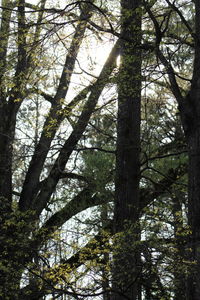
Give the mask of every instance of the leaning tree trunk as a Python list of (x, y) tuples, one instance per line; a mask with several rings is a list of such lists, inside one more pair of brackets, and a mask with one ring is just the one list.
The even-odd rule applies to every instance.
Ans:
[(113, 283), (113, 300), (130, 299), (134, 300), (137, 299), (138, 289), (137, 279), (138, 275), (138, 267), (139, 257), (136, 243), (139, 239), (138, 224), (139, 191), (140, 169), (140, 114), (141, 92), (141, 56), (139, 47), (141, 42), (141, 2), (137, 0), (122, 1), (121, 2), (121, 62), (118, 86), (118, 109), (117, 132), (116, 170), (116, 197), (114, 213), (114, 219), (116, 238), (114, 252)]

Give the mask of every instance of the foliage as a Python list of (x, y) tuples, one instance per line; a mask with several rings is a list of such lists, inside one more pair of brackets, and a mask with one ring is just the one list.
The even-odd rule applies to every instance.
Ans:
[[(49, 299), (49, 297), (63, 299), (109, 299), (117, 294), (124, 299), (127, 292), (124, 282), (130, 286), (137, 283), (137, 297), (144, 299), (184, 299), (186, 277), (193, 273), (196, 260), (189, 258), (195, 249), (187, 243), (191, 236), (191, 203), (187, 196), (187, 153), (188, 141), (181, 108), (174, 86), (176, 82), (183, 97), (187, 97), (190, 86), (194, 51), (194, 4), (189, 1), (182, 1), (177, 7), (169, 1), (139, 1), (138, 9), (119, 9), (124, 1), (70, 1), (66, 3), (41, 0), (36, 5), (23, 0), (15, 1), (1, 0), (0, 95), (0, 234), (2, 251), (0, 257), (0, 299)], [(132, 216), (124, 216), (119, 210), (119, 219), (126, 225), (116, 224), (116, 191), (119, 166), (115, 161), (119, 151), (119, 119), (131, 138), (134, 132), (125, 121), (124, 109), (127, 98), (135, 101), (137, 95), (141, 100), (141, 118), (139, 142), (138, 188), (140, 192), (138, 203), (131, 204), (135, 209)], [(134, 16), (141, 18), (142, 28), (127, 23)], [(140, 121), (140, 116), (135, 114), (133, 122)], [(135, 269), (129, 262), (134, 259)], [(122, 151), (128, 146), (122, 143)], [(122, 103), (117, 107), (117, 100)]]

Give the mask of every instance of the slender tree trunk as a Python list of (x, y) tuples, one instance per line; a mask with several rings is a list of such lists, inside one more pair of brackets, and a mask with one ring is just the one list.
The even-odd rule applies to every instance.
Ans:
[(113, 300), (129, 299), (133, 300), (137, 299), (138, 291), (137, 280), (138, 274), (139, 254), (135, 243), (139, 241), (138, 224), (139, 191), (140, 169), (140, 113), (141, 91), (141, 56), (139, 48), (141, 41), (141, 2), (137, 0), (122, 1), (121, 2), (121, 13), (122, 17), (121, 24), (122, 28), (121, 31), (122, 35), (121, 44), (121, 62), (118, 89), (118, 110), (117, 133), (116, 173), (116, 197), (114, 215), (116, 239), (116, 249), (114, 249), (113, 296)]

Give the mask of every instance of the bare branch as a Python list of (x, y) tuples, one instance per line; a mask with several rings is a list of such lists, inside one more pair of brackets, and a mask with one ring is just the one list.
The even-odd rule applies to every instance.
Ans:
[(90, 117), (94, 110), (100, 96), (105, 85), (106, 84), (113, 69), (116, 65), (116, 59), (119, 53), (119, 40), (113, 48), (100, 74), (98, 79), (91, 89), (91, 93), (82, 110), (82, 112), (77, 122), (74, 127), (73, 131), (61, 150), (49, 175), (45, 182), (45, 183), (36, 199), (35, 198), (33, 209), (36, 209), (38, 215), (44, 209), (50, 198), (60, 178), (60, 176), (64, 170), (67, 162), (71, 154), (75, 148), (85, 129), (89, 121)]
[[(39, 178), (46, 158), (50, 148), (51, 143), (60, 125), (64, 118), (64, 116), (57, 112), (62, 112), (62, 99), (64, 99), (67, 93), (69, 86), (70, 81), (73, 71), (75, 65), (76, 59), (82, 40), (83, 40), (87, 24), (82, 22), (80, 22), (77, 26), (68, 54), (67, 53), (65, 62), (57, 91), (53, 101), (51, 99), (52, 106), (44, 124), (42, 133), (29, 166), (24, 183), (20, 200), (19, 205), (20, 209), (24, 211), (30, 208), (31, 203), (35, 195), (38, 191)], [(55, 126), (50, 126), (51, 124), (52, 120), (56, 121)], [(90, 9), (87, 8), (86, 12), (90, 15)], [(47, 128), (51, 128), (50, 132), (48, 132)]]

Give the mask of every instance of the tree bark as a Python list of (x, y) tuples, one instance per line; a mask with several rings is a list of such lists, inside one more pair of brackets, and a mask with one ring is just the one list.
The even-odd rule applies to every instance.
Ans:
[[(193, 36), (195, 43), (195, 51), (193, 73), (191, 88), (185, 100), (184, 106), (181, 107), (182, 121), (188, 146), (188, 155), (189, 159), (188, 174), (188, 220), (191, 230), (191, 238), (188, 244), (188, 248), (192, 250), (191, 264), (192, 268), (188, 279), (187, 290), (187, 300), (196, 300), (200, 299), (200, 224), (200, 2), (197, 0), (195, 2), (195, 32)], [(191, 256), (190, 252), (189, 250), (189, 256)]]
[(139, 191), (140, 169), (140, 114), (141, 92), (141, 54), (139, 48), (141, 41), (141, 2), (137, 0), (132, 1), (121, 1), (121, 27), (121, 62), (118, 86), (118, 109), (117, 132), (116, 169), (116, 181), (115, 185), (116, 191), (116, 196), (114, 214), (114, 230), (116, 234), (116, 239), (114, 251), (113, 290), (113, 300), (129, 299), (136, 300), (138, 293), (138, 287), (137, 282), (139, 258), (138, 251), (136, 245), (139, 239), (138, 223), (139, 205)]
[[(191, 267), (194, 262), (194, 267), (191, 269), (188, 281), (188, 291), (187, 300), (195, 300), (200, 299), (200, 245), (200, 130), (199, 123), (200, 121), (196, 121), (188, 137), (189, 163), (189, 167), (188, 174), (189, 178), (188, 193), (188, 221), (192, 232), (190, 240), (188, 244), (188, 248), (192, 250), (191, 265)], [(200, 120), (200, 113), (198, 113), (197, 119)], [(191, 252), (189, 250), (189, 256), (191, 256)]]

